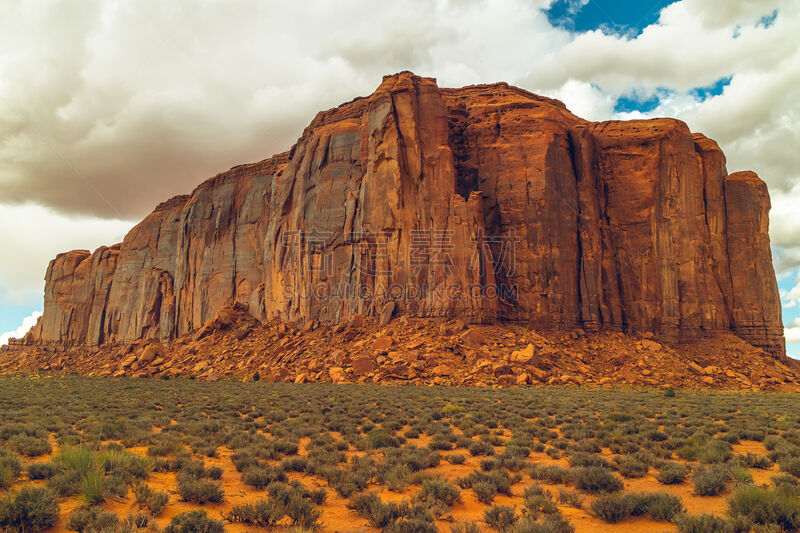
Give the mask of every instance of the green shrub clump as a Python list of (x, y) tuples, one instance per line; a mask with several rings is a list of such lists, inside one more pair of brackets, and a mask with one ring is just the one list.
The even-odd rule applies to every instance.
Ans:
[(423, 481), (421, 489), (418, 494), (420, 500), (428, 502), (440, 502), (447, 506), (451, 506), (455, 502), (460, 501), (460, 488), (441, 478), (431, 478)]
[(97, 507), (82, 507), (75, 510), (71, 513), (67, 523), (67, 529), (81, 533), (90, 533), (112, 531), (116, 531), (120, 521), (118, 516), (112, 512), (102, 510)]
[(249, 524), (247, 525), (262, 527), (272, 527), (284, 516), (284, 512), (272, 502), (261, 499), (253, 503), (247, 503), (234, 506), (225, 518), (231, 522)]
[(172, 518), (168, 526), (164, 529), (164, 533), (224, 533), (224, 527), (223, 522), (209, 518), (204, 510), (195, 510), (182, 513)]
[(185, 474), (178, 475), (178, 493), (184, 501), (202, 504), (209, 502), (216, 503), (223, 501), (224, 497), (224, 492), (222, 488), (221, 483), (204, 479), (198, 479), (192, 476)]
[(51, 478), (56, 475), (59, 471), (58, 467), (51, 463), (41, 463), (35, 462), (29, 464), (25, 469), (29, 480), (46, 480)]
[(596, 466), (574, 468), (571, 473), (571, 478), (576, 488), (590, 493), (609, 492), (616, 492), (620, 490), (624, 487), (623, 483), (616, 477), (610, 469)]
[(147, 509), (150, 513), (154, 517), (159, 515), (167, 503), (169, 498), (167, 493), (153, 490), (152, 488), (144, 484), (140, 484), (135, 487), (134, 492), (137, 504)]
[(52, 448), (46, 437), (36, 437), (31, 435), (21, 434), (17, 434), (10, 439), (9, 443), (12, 448), (22, 455), (29, 457), (35, 457), (50, 453), (52, 452)]
[(678, 528), (679, 533), (733, 533), (733, 526), (725, 519), (711, 514), (693, 515), (684, 515), (679, 516), (675, 521), (675, 524)]
[(508, 474), (502, 470), (495, 470), (488, 472), (474, 471), (464, 478), (460, 478), (457, 482), (461, 488), (471, 488), (479, 501), (486, 504), (490, 504), (498, 493), (509, 495), (511, 494), (511, 480)]
[(242, 473), (242, 481), (246, 484), (260, 490), (265, 488), (272, 483), (277, 482), (284, 482), (287, 478), (286, 474), (282, 469), (264, 465), (250, 467)]
[(684, 483), (689, 473), (689, 469), (683, 464), (674, 462), (665, 462), (660, 466), (656, 475), (656, 479), (662, 484), (668, 485)]
[(594, 515), (609, 523), (614, 523), (624, 520), (630, 516), (643, 515), (648, 515), (655, 521), (670, 521), (683, 513), (684, 509), (682, 502), (678, 497), (668, 493), (629, 493), (627, 494), (603, 494), (597, 497), (591, 504), (591, 509)]
[(43, 530), (53, 525), (58, 521), (60, 510), (55, 495), (49, 490), (44, 488), (26, 487), (21, 488), (15, 496), (8, 495), (0, 501), (0, 530), (10, 533), (25, 533)]
[(16, 454), (7, 450), (0, 448), (0, 489), (7, 490), (19, 476), (22, 470), (20, 459)]
[(376, 428), (369, 432), (367, 438), (371, 447), (375, 449), (390, 447), (398, 447), (398, 440), (382, 428)]
[(484, 513), (484, 521), (491, 527), (500, 531), (506, 531), (517, 521), (517, 517), (513, 508), (508, 506), (490, 506)]
[(800, 501), (797, 496), (779, 488), (773, 489), (751, 486), (746, 486), (736, 490), (729, 500), (729, 512), (733, 519), (743, 519), (750, 523), (762, 526), (777, 526), (785, 531), (796, 531), (800, 529)]
[(383, 502), (375, 493), (362, 493), (352, 497), (348, 502), (347, 506), (366, 518), (373, 527), (380, 528), (385, 532), (396, 533), (435, 533), (437, 529), (433, 521), (433, 516), (424, 504), (411, 504), (405, 501), (400, 503), (394, 502)]
[(678, 455), (682, 458), (688, 461), (698, 461), (705, 464), (719, 463), (723, 463), (727, 461), (732, 457), (731, 444), (721, 440), (714, 439), (706, 434), (699, 434), (689, 439), (685, 445), (678, 449)]
[(692, 483), (696, 493), (701, 496), (715, 496), (720, 494), (726, 490), (729, 479), (729, 473), (727, 468), (722, 466), (699, 467), (692, 475)]

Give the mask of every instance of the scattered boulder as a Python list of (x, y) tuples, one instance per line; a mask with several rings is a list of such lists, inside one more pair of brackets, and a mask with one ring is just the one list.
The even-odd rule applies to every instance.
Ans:
[(365, 327), (367, 321), (364, 315), (360, 313), (355, 313), (352, 317), (350, 321), (350, 327), (359, 329)]
[(215, 326), (215, 320), (209, 320), (194, 334), (193, 338), (195, 341), (199, 341), (206, 337), (214, 332)]
[(342, 364), (345, 360), (346, 356), (345, 352), (339, 349), (334, 349), (330, 354), (330, 358), (334, 363), (338, 364)]
[(351, 366), (354, 372), (361, 375), (367, 374), (375, 369), (375, 364), (371, 358), (362, 356), (356, 358), (352, 360)]
[(373, 343), (373, 350), (377, 352), (383, 352), (387, 351), (393, 345), (394, 341), (392, 337), (385, 335), (379, 335)]
[(646, 339), (644, 339), (639, 342), (643, 349), (651, 351), (657, 351), (662, 349), (662, 345), (654, 341)]
[(532, 375), (536, 377), (539, 381), (543, 381), (547, 379), (549, 376), (549, 372), (546, 371), (537, 367), (532, 367), (529, 369)]
[(232, 306), (223, 306), (217, 310), (214, 319), (222, 328), (230, 327), (239, 317), (241, 313), (238, 309)]
[(499, 385), (503, 386), (507, 386), (514, 385), (516, 381), (514, 376), (509, 374), (505, 374), (497, 377), (497, 381)]
[(425, 341), (421, 338), (419, 338), (414, 340), (410, 341), (406, 344), (406, 349), (411, 350), (413, 350), (423, 345)]
[(524, 349), (512, 352), (509, 357), (509, 361), (522, 364), (526, 364), (530, 363), (533, 359), (535, 355), (535, 348), (532, 344), (528, 344)]
[(383, 307), (380, 313), (379, 318), (379, 324), (382, 326), (387, 325), (391, 321), (396, 305), (394, 301), (388, 301)]
[(431, 374), (435, 376), (439, 376), (444, 377), (452, 375), (452, 368), (448, 365), (444, 364), (440, 364), (431, 370)]
[(488, 343), (488, 341), (484, 335), (477, 330), (473, 328), (469, 328), (462, 333), (459, 337), (467, 346), (474, 348), (478, 348)]
[(328, 369), (328, 373), (332, 382), (337, 383), (343, 382), (345, 379), (345, 373), (343, 368), (339, 367), (332, 367)]
[(146, 365), (152, 362), (156, 357), (160, 357), (163, 352), (163, 347), (159, 344), (153, 343), (147, 345), (142, 352), (141, 356), (139, 357), (138, 362), (142, 365)]
[(492, 365), (492, 370), (494, 375), (496, 376), (513, 374), (513, 370), (511, 368), (507, 363), (499, 362)]
[(697, 374), (701, 375), (704, 374), (704, 368), (699, 365), (693, 361), (688, 361), (688, 365), (691, 370)]

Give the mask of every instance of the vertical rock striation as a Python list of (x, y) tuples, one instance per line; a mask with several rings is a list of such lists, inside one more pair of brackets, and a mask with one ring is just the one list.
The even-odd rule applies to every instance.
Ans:
[(473, 321), (515, 320), (547, 328), (609, 329), (634, 333), (650, 332), (670, 343), (728, 330), (776, 355), (785, 353), (778, 291), (771, 260), (768, 232), (769, 199), (765, 184), (752, 172), (727, 173), (724, 156), (716, 144), (673, 118), (595, 123), (573, 116), (561, 103), (502, 83), (440, 90), (434, 80), (405, 72), (385, 78), (374, 94), (318, 114), (289, 152), (255, 164), (238, 166), (203, 183), (192, 193), (161, 204), (114, 247), (64, 253), (51, 262), (47, 272), (44, 315), (24, 342), (63, 345), (128, 343), (144, 339), (170, 340), (198, 329), (224, 305), (237, 302), (260, 320), (339, 322), (357, 313), (376, 315), (392, 300), (397, 312), (420, 317), (461, 316)]

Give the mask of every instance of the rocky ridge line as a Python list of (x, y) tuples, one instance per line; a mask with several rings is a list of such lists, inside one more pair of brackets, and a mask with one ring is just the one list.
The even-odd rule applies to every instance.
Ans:
[[(480, 386), (567, 385), (611, 386), (645, 386), (680, 389), (764, 390), (790, 392), (800, 391), (800, 365), (797, 361), (773, 357), (729, 333), (671, 347), (652, 340), (652, 334), (637, 338), (614, 332), (537, 332), (518, 324), (468, 325), (458, 319), (418, 319), (402, 316), (393, 320), (389, 314), (375, 320), (357, 314), (349, 322), (330, 327), (307, 324), (301, 328), (275, 320), (262, 324), (240, 307), (224, 307), (204, 327), (165, 346), (156, 341), (144, 341), (124, 346), (110, 346), (54, 352), (42, 348), (16, 347), (0, 356), (0, 374), (44, 371), (115, 377), (190, 377), (206, 381), (258, 379), (294, 383), (316, 382)], [(25, 357), (17, 357), (19, 350), (25, 350)]]

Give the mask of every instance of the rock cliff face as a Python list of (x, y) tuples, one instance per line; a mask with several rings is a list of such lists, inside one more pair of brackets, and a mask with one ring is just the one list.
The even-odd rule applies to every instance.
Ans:
[(785, 353), (778, 291), (771, 260), (768, 233), (769, 199), (765, 184), (752, 172), (727, 173), (724, 156), (716, 144), (675, 119), (591, 123), (572, 115), (563, 104), (505, 84), (442, 89), (432, 80), (406, 72), (386, 77), (374, 94), (318, 114), (289, 152), (255, 164), (236, 167), (203, 183), (191, 194), (166, 201), (131, 231), (121, 244), (93, 252), (73, 251), (56, 257), (47, 271), (44, 314), (24, 343), (67, 346), (115, 344), (154, 339), (165, 342), (200, 329), (225, 304), (240, 304), (261, 322), (273, 318), (302, 323), (337, 323), (358, 314), (394, 313), (418, 317), (459, 317), (473, 322), (522, 321), (540, 328), (650, 332), (667, 343), (728, 331), (777, 355)]

